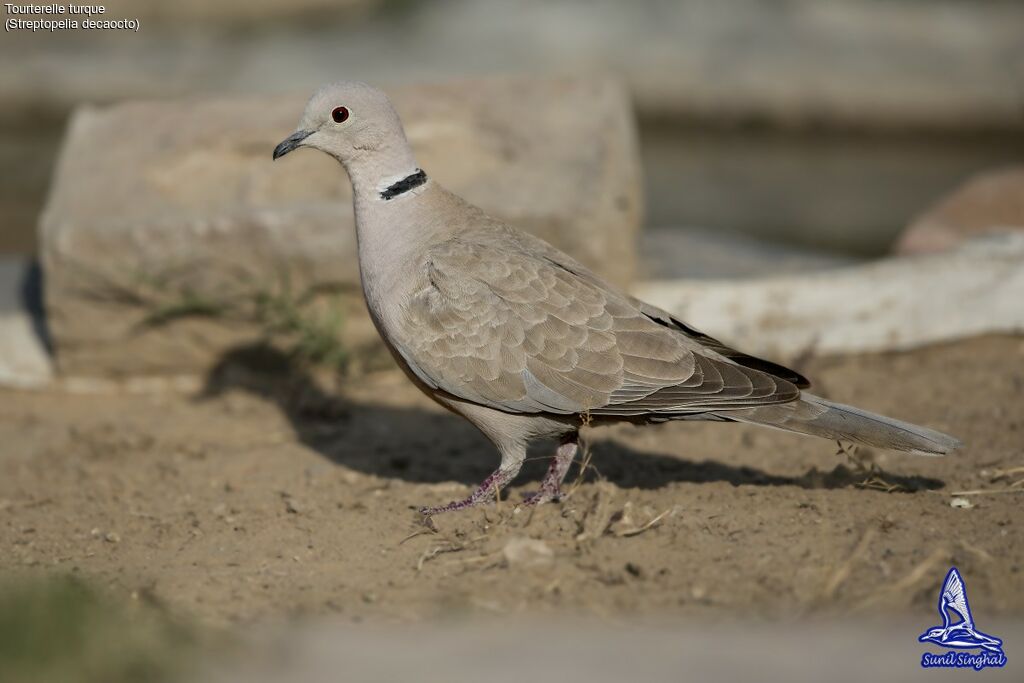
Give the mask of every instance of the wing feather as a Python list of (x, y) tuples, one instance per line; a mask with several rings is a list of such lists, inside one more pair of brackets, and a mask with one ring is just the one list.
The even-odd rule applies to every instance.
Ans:
[(405, 335), (395, 341), (395, 347), (421, 381), (448, 394), (508, 412), (627, 416), (687, 414), (791, 401), (799, 396), (795, 372), (766, 373), (747, 357), (683, 325), (665, 314), (623, 294), (563, 254), (539, 240), (496, 224), (468, 231), (430, 248), (423, 263), (429, 285), (410, 298), (403, 310)]

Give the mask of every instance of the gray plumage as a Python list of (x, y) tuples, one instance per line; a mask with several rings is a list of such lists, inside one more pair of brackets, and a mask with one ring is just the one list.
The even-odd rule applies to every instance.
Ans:
[(533, 503), (557, 498), (559, 484), (576, 450), (578, 428), (584, 423), (624, 421), (649, 423), (680, 419), (706, 419), (753, 423), (806, 434), (917, 453), (945, 454), (960, 446), (956, 440), (938, 432), (821, 399), (802, 390), (810, 384), (797, 373), (779, 365), (743, 354), (673, 318), (670, 314), (627, 295), (548, 243), (501, 223), (421, 175), (394, 110), (382, 92), (360, 83), (337, 83), (319, 90), (309, 102), (297, 132), (276, 148), (275, 159), (302, 145), (321, 149), (344, 163), (353, 184), (361, 276), (368, 309), (385, 343), (413, 381), (438, 402), (470, 420), (493, 441), (503, 456), (500, 468), (468, 499), (424, 512), (459, 509), (487, 501), (519, 471), (529, 441), (538, 437), (560, 437), (563, 443)]

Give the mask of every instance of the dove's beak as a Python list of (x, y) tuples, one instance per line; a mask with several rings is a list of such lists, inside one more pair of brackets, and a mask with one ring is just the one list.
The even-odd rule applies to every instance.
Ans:
[(313, 131), (298, 130), (276, 146), (273, 152), (273, 159), (275, 160), (300, 146), (304, 139), (311, 135)]

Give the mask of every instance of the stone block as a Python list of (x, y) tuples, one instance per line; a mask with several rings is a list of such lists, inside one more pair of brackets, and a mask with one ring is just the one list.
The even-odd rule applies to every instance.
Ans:
[(21, 257), (0, 257), (0, 387), (37, 388), (47, 385), (53, 377), (53, 371), (41, 303), (39, 268), (29, 260)]
[(667, 310), (698, 329), (748, 353), (785, 362), (808, 354), (823, 355), (898, 351), (988, 334), (1019, 334), (1024, 331), (1024, 308), (1019, 304), (1024, 287), (1024, 233), (980, 237), (949, 251), (912, 257), (895, 256), (863, 264), (815, 272), (736, 279), (679, 279), (638, 283), (633, 292), (642, 299)]
[[(346, 343), (357, 346), (375, 337), (357, 296), (358, 280), (350, 187), (342, 169), (325, 155), (305, 149), (272, 163), (272, 147), (294, 130), (309, 93), (273, 97), (257, 96), (125, 103), (107, 108), (80, 107), (72, 118), (40, 229), (48, 315), (60, 371), (82, 375), (180, 374), (205, 370), (230, 346), (253, 341), (261, 327), (295, 325), (297, 335), (309, 332), (291, 309), (335, 292), (345, 300), (333, 315), (345, 317)], [(554, 243), (618, 284), (627, 285), (633, 276), (642, 200), (634, 123), (627, 94), (611, 80), (569, 79), (497, 79), (397, 88), (390, 90), (422, 167), (437, 181), (496, 216)]]
[(986, 233), (1013, 231), (1024, 231), (1024, 166), (1012, 166), (977, 174), (955, 189), (918, 217), (908, 226), (897, 242), (896, 252), (908, 254), (939, 251), (953, 247), (962, 242)]

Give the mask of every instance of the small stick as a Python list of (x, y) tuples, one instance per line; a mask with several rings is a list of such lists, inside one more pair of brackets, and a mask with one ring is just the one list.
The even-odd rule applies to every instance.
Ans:
[(852, 571), (854, 564), (866, 553), (868, 546), (873, 539), (876, 531), (873, 527), (869, 527), (863, 534), (852, 552), (845, 562), (836, 569), (825, 586), (822, 593), (822, 598), (827, 600), (832, 598), (838, 589), (849, 577)]
[(911, 589), (931, 574), (935, 565), (946, 562), (950, 555), (950, 551), (944, 548), (938, 548), (900, 580), (877, 592), (868, 596), (853, 608), (858, 611), (890, 599), (894, 596), (906, 595)]
[(1003, 494), (1024, 493), (1024, 487), (1015, 488), (1016, 484), (1011, 487), (1002, 489), (989, 489), (962, 491), (951, 492), (949, 495), (954, 496), (989, 495), (990, 494)]
[(629, 537), (637, 535), (646, 531), (658, 524), (672, 509), (667, 509), (640, 527), (626, 530), (618, 532), (616, 535), (620, 537)]

